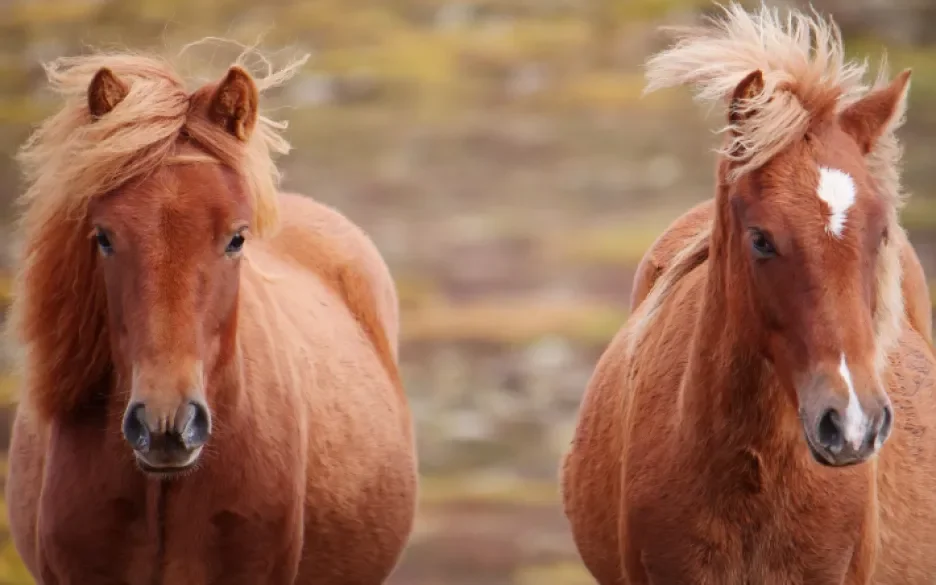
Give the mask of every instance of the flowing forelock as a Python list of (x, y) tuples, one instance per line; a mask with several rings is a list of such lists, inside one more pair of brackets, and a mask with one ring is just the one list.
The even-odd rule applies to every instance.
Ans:
[[(63, 57), (44, 65), (51, 89), (65, 100), (58, 112), (44, 121), (21, 148), (18, 157), (27, 187), (19, 202), (24, 206), (23, 222), (26, 230), (35, 222), (65, 210), (72, 217), (84, 215), (92, 199), (172, 162), (179, 137), (184, 133), (219, 162), (238, 172), (244, 180), (256, 214), (251, 231), (260, 236), (275, 229), (278, 223), (277, 196), (280, 173), (272, 157), (288, 153), (290, 145), (281, 134), (286, 125), (261, 115), (247, 145), (233, 139), (222, 129), (190, 114), (190, 92), (170, 61), (161, 57), (129, 53), (99, 53), (75, 57)], [(95, 73), (104, 67), (108, 68), (129, 87), (128, 94), (113, 111), (93, 122), (87, 105), (87, 89)], [(277, 72), (269, 68), (266, 75), (254, 79), (260, 92), (281, 84), (293, 76), (307, 60), (302, 57)], [(257, 51), (247, 48), (235, 63), (240, 64)]]
[(701, 26), (668, 28), (676, 40), (671, 47), (652, 56), (646, 64), (647, 92), (671, 86), (686, 85), (691, 87), (697, 100), (710, 104), (726, 102), (740, 82), (753, 71), (759, 70), (763, 73), (764, 91), (746, 101), (741, 108), (750, 114), (733, 126), (727, 126), (721, 131), (733, 136), (719, 152), (730, 159), (733, 152), (745, 152), (749, 157), (735, 165), (732, 172), (734, 178), (759, 167), (804, 134), (814, 116), (828, 114), (830, 108), (843, 107), (861, 97), (869, 89), (864, 80), (868, 63), (846, 61), (839, 28), (832, 22), (791, 9), (783, 19), (777, 9), (763, 6), (757, 12), (747, 12), (736, 2), (720, 7), (720, 17), (709, 15)]
[[(889, 77), (885, 58), (882, 62), (876, 81), (867, 84), (868, 63), (846, 60), (840, 31), (835, 22), (791, 9), (783, 19), (778, 10), (763, 6), (756, 12), (746, 12), (741, 5), (732, 2), (715, 16), (706, 17), (701, 26), (667, 28), (676, 38), (671, 47), (652, 56), (646, 64), (647, 92), (673, 86), (690, 85), (697, 100), (708, 104), (727, 103), (739, 83), (754, 70), (762, 71), (765, 91), (741, 104), (745, 114), (737, 123), (720, 129), (728, 138), (718, 154), (734, 161), (726, 180), (731, 181), (760, 167), (805, 134), (814, 118), (840, 112), (873, 90), (886, 85)], [(903, 311), (901, 283), (900, 247), (907, 237), (898, 222), (898, 211), (904, 202), (898, 167), (903, 152), (895, 131), (905, 122), (905, 103), (901, 107), (865, 159), (869, 173), (887, 202), (891, 238), (879, 258), (877, 270), (879, 279), (875, 321), (880, 367), (899, 336)], [(707, 258), (712, 227), (711, 222), (686, 244), (656, 282), (650, 294), (631, 316), (629, 336), (631, 350), (636, 346), (676, 283)], [(743, 161), (731, 153), (744, 152)]]

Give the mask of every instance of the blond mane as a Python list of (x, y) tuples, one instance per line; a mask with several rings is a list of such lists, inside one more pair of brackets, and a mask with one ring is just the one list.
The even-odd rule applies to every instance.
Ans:
[[(228, 138), (221, 129), (194, 122), (190, 115), (190, 93), (170, 61), (157, 56), (129, 53), (102, 53), (83, 56), (58, 58), (44, 66), (52, 90), (66, 100), (60, 111), (44, 121), (21, 148), (17, 156), (28, 188), (18, 201), (25, 206), (23, 225), (28, 230), (33, 220), (65, 210), (72, 216), (83, 213), (92, 198), (108, 192), (131, 179), (145, 175), (172, 161), (178, 137), (184, 132), (220, 162), (242, 174), (256, 210), (252, 230), (258, 236), (275, 229), (278, 223), (277, 193), (280, 174), (272, 157), (290, 152), (290, 145), (280, 133), (287, 125), (261, 115), (246, 147)], [(95, 73), (106, 66), (129, 86), (129, 93), (116, 109), (92, 124), (87, 103), (87, 88)], [(260, 92), (282, 84), (294, 75), (306, 61), (306, 56), (275, 72), (269, 69), (266, 76), (254, 78)], [(256, 51), (247, 48), (235, 62), (241, 65)]]
[[(729, 182), (762, 166), (804, 134), (814, 118), (841, 110), (888, 82), (886, 58), (882, 60), (875, 83), (867, 84), (868, 62), (846, 61), (839, 27), (832, 21), (791, 9), (784, 19), (777, 10), (762, 5), (759, 11), (748, 13), (734, 1), (726, 7), (720, 6), (721, 16), (706, 17), (701, 26), (667, 28), (675, 36), (675, 44), (646, 61), (647, 93), (666, 87), (690, 85), (697, 100), (708, 104), (727, 103), (735, 88), (752, 70), (762, 71), (765, 91), (745, 103), (746, 116), (735, 125), (724, 126), (720, 132), (728, 136), (718, 154), (736, 162), (726, 178)], [(898, 222), (897, 212), (904, 202), (899, 173), (902, 149), (895, 132), (905, 121), (905, 104), (900, 110), (866, 157), (867, 169), (891, 205), (889, 221), (892, 236), (877, 265), (880, 282), (875, 320), (879, 351), (878, 365), (883, 365), (887, 352), (897, 340), (903, 309), (901, 286), (900, 246), (906, 236)], [(712, 223), (685, 244), (652, 288), (651, 292), (631, 317), (629, 337), (630, 354), (676, 283), (708, 257)], [(747, 158), (738, 161), (731, 153), (745, 151)]]
[[(242, 176), (254, 211), (251, 233), (260, 238), (278, 228), (278, 191), (280, 175), (273, 156), (289, 153), (290, 145), (281, 133), (287, 125), (260, 115), (247, 143), (236, 140), (221, 127), (208, 123), (190, 109), (192, 94), (170, 60), (155, 55), (110, 52), (59, 58), (44, 66), (52, 90), (65, 100), (61, 109), (42, 123), (17, 154), (27, 188), (18, 201), (23, 211), (18, 225), (22, 239), (22, 253), (9, 326), (24, 351), (25, 389), (40, 414), (47, 418), (79, 407), (89, 392), (97, 392), (112, 373), (106, 322), (106, 302), (89, 240), (88, 203), (134, 179), (148, 175), (165, 165), (193, 161), (191, 151), (180, 152), (180, 137), (197, 144), (205, 154), (196, 158), (225, 165)], [(92, 121), (86, 92), (94, 75), (106, 66), (130, 88), (125, 98), (108, 114)], [(255, 49), (246, 47), (234, 63), (243, 66), (248, 57), (258, 57), (267, 65), (265, 73), (253, 78), (260, 93), (290, 79), (308, 59), (303, 57), (276, 71)]]
[(645, 92), (678, 85), (692, 86), (696, 100), (709, 103), (726, 101), (745, 76), (758, 69), (763, 73), (764, 91), (747, 101), (746, 107), (752, 114), (735, 126), (726, 126), (722, 132), (734, 131), (734, 135), (720, 152), (723, 157), (732, 158), (732, 152), (746, 152), (753, 156), (735, 165), (731, 179), (760, 167), (805, 133), (814, 114), (827, 112), (830, 106), (843, 106), (860, 98), (868, 89), (863, 80), (867, 70), (867, 63), (846, 62), (839, 28), (833, 22), (792, 10), (784, 20), (777, 10), (762, 5), (758, 12), (748, 13), (736, 2), (720, 7), (723, 18), (706, 17), (703, 26), (668, 28), (677, 40), (672, 47), (651, 57), (646, 64), (647, 85)]

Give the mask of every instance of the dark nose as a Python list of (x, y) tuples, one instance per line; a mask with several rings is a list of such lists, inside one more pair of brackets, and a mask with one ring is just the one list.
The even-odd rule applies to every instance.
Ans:
[(845, 415), (837, 408), (828, 408), (819, 419), (816, 431), (816, 437), (820, 447), (825, 450), (837, 464), (845, 464), (864, 460), (883, 445), (891, 432), (893, 417), (891, 405), (885, 405), (878, 416), (870, 421), (861, 440), (857, 442), (847, 441), (845, 425)]
[(160, 417), (147, 416), (146, 404), (138, 402), (133, 404), (127, 409), (123, 423), (123, 435), (134, 450), (140, 453), (146, 453), (156, 446), (162, 447), (168, 443), (173, 443), (187, 451), (192, 451), (205, 444), (210, 436), (211, 424), (209, 411), (203, 403), (196, 401), (190, 401), (181, 407), (175, 418), (173, 425), (164, 424), (160, 425)]
[(893, 417), (892, 407), (888, 405), (883, 408), (881, 415), (873, 426), (874, 439), (874, 448), (880, 448), (889, 437), (892, 429)]

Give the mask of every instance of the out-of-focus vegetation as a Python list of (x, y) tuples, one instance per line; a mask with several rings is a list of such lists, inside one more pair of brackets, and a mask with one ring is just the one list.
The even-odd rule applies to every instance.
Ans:
[[(286, 186), (337, 206), (371, 233), (397, 278), (403, 321), (402, 365), (417, 421), (424, 478), (420, 514), (410, 549), (392, 582), (398, 585), (574, 585), (592, 582), (579, 562), (560, 511), (556, 477), (560, 453), (566, 448), (580, 395), (601, 350), (626, 317), (633, 270), (643, 251), (672, 218), (712, 192), (712, 129), (722, 121), (717, 108), (708, 115), (677, 90), (641, 97), (643, 58), (663, 45), (656, 25), (688, 23), (713, 5), (703, 0), (271, 0), (7, 0), (0, 3), (0, 216), (9, 225), (19, 184), (11, 156), (34, 124), (57, 106), (45, 90), (41, 61), (94, 48), (128, 47), (173, 52), (207, 35), (261, 43), (278, 63), (306, 51), (313, 55), (300, 77), (264, 102), (276, 117), (289, 120), (294, 152), (284, 160)], [(928, 273), (936, 267), (936, 199), (931, 198), (934, 116), (929, 105), (936, 96), (936, 6), (925, 0), (813, 0), (818, 10), (832, 13), (845, 29), (850, 53), (876, 59), (887, 46), (892, 68), (914, 67), (904, 178), (914, 197), (903, 215)], [(0, 515), (0, 585), (30, 584), (7, 536), (6, 515)], [(219, 44), (216, 50), (190, 52), (186, 62), (198, 75), (220, 75), (236, 51)], [(6, 357), (0, 363), (0, 427), (8, 434), (16, 384)], [(8, 300), (11, 265), (5, 250), (0, 250), (0, 299)]]

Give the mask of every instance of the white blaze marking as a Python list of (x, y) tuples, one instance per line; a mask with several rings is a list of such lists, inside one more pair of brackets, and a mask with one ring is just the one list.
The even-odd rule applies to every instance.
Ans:
[(860, 448), (865, 436), (867, 428), (869, 422), (864, 413), (854, 387), (849, 369), (844, 354), (842, 354), (839, 368), (839, 372), (847, 387), (848, 391), (848, 400), (844, 416), (843, 426), (844, 428), (844, 440), (856, 450)]
[(844, 229), (848, 211), (855, 201), (856, 193), (854, 182), (850, 175), (840, 170), (821, 167), (819, 184), (817, 192), (819, 197), (829, 206), (831, 215), (828, 220), (827, 231), (837, 237), (841, 237)]

